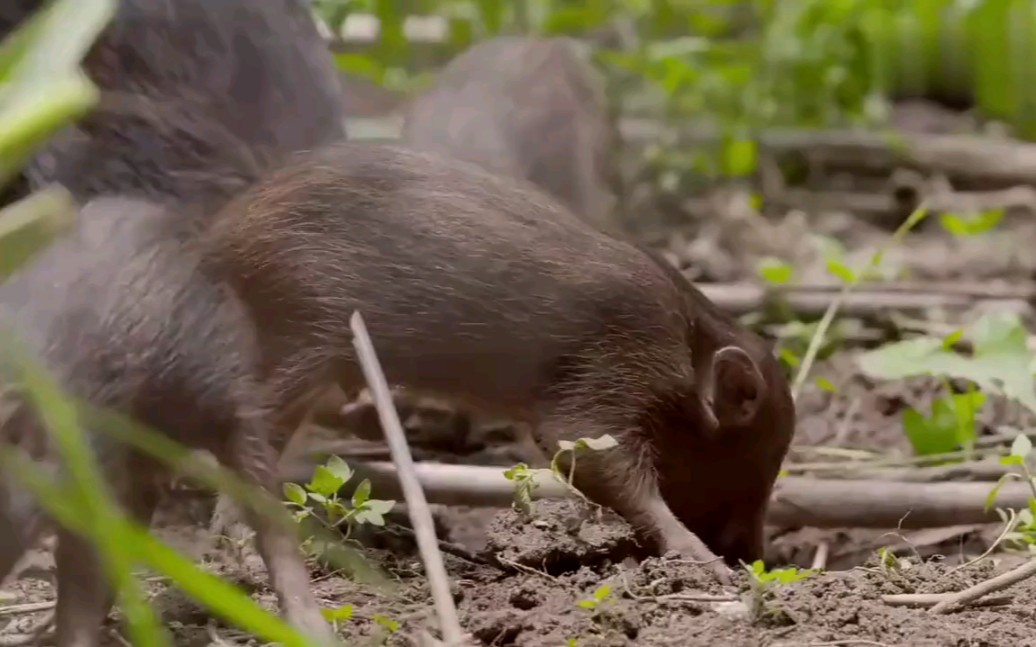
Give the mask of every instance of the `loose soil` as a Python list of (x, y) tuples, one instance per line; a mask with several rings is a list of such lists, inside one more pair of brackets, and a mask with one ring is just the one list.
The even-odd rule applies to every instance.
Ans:
[[(1036, 582), (1024, 582), (1006, 591), (1011, 600), (1003, 606), (965, 609), (939, 616), (920, 609), (892, 607), (882, 600), (883, 594), (956, 592), (1018, 563), (1019, 556), (998, 552), (965, 568), (960, 565), (986, 550), (999, 527), (921, 531), (790, 528), (769, 528), (768, 565), (809, 567), (820, 545), (828, 548), (827, 571), (792, 584), (760, 591), (745, 573), (737, 573), (738, 593), (729, 599), (701, 566), (673, 558), (645, 556), (624, 521), (577, 501), (542, 501), (530, 517), (511, 510), (435, 507), (442, 539), (463, 547), (471, 555), (492, 554), (493, 563), (446, 554), (462, 624), (477, 644), (501, 646), (630, 645), (896, 645), (954, 647), (1036, 645)], [(823, 236), (840, 239), (852, 259), (862, 259), (888, 240), (890, 227), (845, 215), (768, 214), (769, 218), (746, 218), (727, 200), (717, 200), (643, 233), (680, 265), (694, 268), (700, 281), (752, 279), (758, 260), (772, 254), (793, 263), (802, 281), (824, 279)], [(368, 569), (331, 572), (314, 563), (315, 591), (325, 607), (352, 606), (353, 618), (339, 622), (339, 632), (351, 644), (411, 645), (422, 630), (437, 625), (423, 568), (409, 535), (392, 529), (406, 519), (398, 514), (360, 550)], [(927, 406), (940, 388), (932, 379), (880, 384), (859, 375), (850, 342), (822, 361), (815, 370), (837, 386), (836, 394), (811, 385), (800, 399), (798, 429), (791, 461), (816, 459), (810, 447), (860, 449), (898, 457), (911, 454), (899, 422), (905, 406)], [(1036, 237), (1034, 222), (1009, 217), (993, 235), (957, 240), (934, 225), (913, 234), (906, 246), (888, 252), (886, 266), (917, 279), (962, 279), (1027, 283), (1036, 269), (1036, 257), (1027, 251)], [(259, 560), (248, 550), (242, 559), (228, 551), (208, 552), (213, 542), (204, 529), (212, 498), (181, 491), (166, 504), (156, 524), (159, 536), (250, 591), (265, 607), (277, 608)], [(440, 413), (410, 420), (415, 454), (436, 460), (509, 466), (520, 460), (543, 463), (514, 433), (474, 429), (459, 443), (455, 417)], [(149, 581), (154, 603), (173, 632), (176, 645), (254, 644), (160, 581)], [(41, 615), (17, 606), (53, 600), (49, 556), (40, 550), (20, 579), (5, 586), (0, 629), (4, 635), (21, 632)], [(1018, 420), (1012, 407), (992, 406), (983, 414), (984, 433)], [(885, 546), (902, 559), (897, 569), (879, 564), (876, 551)], [(611, 591), (593, 609), (581, 604), (604, 585)], [(107, 644), (118, 645), (115, 611)]]

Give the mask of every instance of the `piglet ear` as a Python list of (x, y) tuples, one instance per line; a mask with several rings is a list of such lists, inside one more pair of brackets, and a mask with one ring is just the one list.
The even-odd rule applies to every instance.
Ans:
[(767, 385), (755, 361), (743, 349), (733, 346), (725, 346), (714, 353), (712, 365), (713, 393), (713, 410), (720, 427), (748, 425), (754, 420), (766, 396)]

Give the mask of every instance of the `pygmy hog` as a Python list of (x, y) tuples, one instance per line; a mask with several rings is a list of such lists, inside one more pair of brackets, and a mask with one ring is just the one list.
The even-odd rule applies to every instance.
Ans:
[[(189, 448), (208, 450), (247, 480), (265, 489), (276, 485), (275, 454), (269, 444), (270, 421), (257, 373), (257, 350), (251, 320), (232, 290), (203, 273), (194, 237), (195, 217), (136, 199), (111, 197), (94, 199), (81, 210), (77, 229), (42, 252), (32, 263), (0, 286), (0, 322), (5, 339), (14, 339), (49, 371), (67, 393), (97, 407), (116, 411), (169, 436)], [(56, 617), (58, 646), (86, 647), (100, 644), (99, 630), (113, 596), (90, 543), (69, 531), (59, 530), (56, 554), (58, 594)], [(314, 636), (329, 641), (330, 632), (309, 589), (309, 576), (293, 531), (253, 515), (259, 550), (288, 621)], [(132, 451), (95, 429), (89, 440), (115, 496), (140, 523), (148, 524), (168, 477), (162, 465)], [(42, 530), (44, 516), (29, 495), (8, 477), (0, 476), (0, 579), (4, 578)], [(10, 445), (35, 448), (31, 453), (48, 466), (55, 456), (40, 444), (48, 438), (29, 402), (8, 397), (1, 405), (0, 439)]]
[(601, 228), (617, 228), (615, 204), (618, 187), (617, 152), (619, 137), (614, 119), (609, 115), (602, 76), (569, 39), (515, 36), (504, 36), (479, 43), (453, 60), (439, 73), (432, 87), (414, 99), (406, 111), (402, 139), (411, 146), (460, 158), (504, 174), (527, 179), (554, 196), (581, 217)]
[[(37, 155), (26, 172), (30, 189), (55, 181), (65, 185), (80, 201), (109, 192), (161, 200), (193, 198), (165, 171), (168, 167), (205, 173), (211, 160), (197, 138), (179, 139), (177, 130), (166, 128), (163, 115), (190, 115), (201, 127), (225, 129), (243, 143), (269, 157), (271, 165), (285, 155), (345, 137), (341, 89), (332, 55), (319, 35), (307, 0), (121, 0), (114, 18), (89, 51), (83, 64), (88, 76), (105, 94), (123, 98), (127, 94), (159, 111), (149, 119), (138, 110), (133, 116), (104, 106), (61, 134)], [(0, 30), (6, 33), (45, 4), (42, 0), (17, 0), (0, 6)]]
[(258, 323), (265, 377), (281, 412), (292, 411), (335, 381), (348, 393), (364, 384), (351, 343), (349, 316), (358, 309), (365, 317), (390, 384), (449, 398), (479, 410), (530, 425), (542, 450), (553, 455), (560, 440), (612, 434), (619, 447), (578, 457), (576, 485), (594, 501), (617, 511), (665, 551), (672, 549), (697, 559), (713, 557), (709, 547), (730, 561), (760, 558), (764, 511), (794, 427), (794, 407), (783, 372), (763, 341), (713, 305), (675, 270), (629, 243), (600, 232), (527, 183), (488, 172), (462, 161), (392, 145), (358, 142), (333, 145), (295, 160), (233, 199), (213, 220), (203, 238), (207, 261), (237, 290)]

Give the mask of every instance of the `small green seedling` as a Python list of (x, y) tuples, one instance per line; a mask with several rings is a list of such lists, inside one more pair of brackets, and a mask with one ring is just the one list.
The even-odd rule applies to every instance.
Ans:
[(612, 586), (608, 584), (603, 584), (596, 589), (589, 598), (579, 600), (576, 604), (580, 607), (592, 611), (596, 611), (603, 604), (610, 600), (612, 595)]
[(790, 264), (774, 257), (767, 257), (762, 259), (757, 267), (757, 272), (761, 279), (770, 284), (775, 285), (784, 285), (790, 283), (794, 277), (794, 269)]
[(336, 608), (322, 608), (321, 612), (325, 620), (329, 622), (336, 631), (341, 624), (347, 622), (353, 618), (354, 613), (354, 609), (352, 605), (347, 604)]
[[(559, 440), (559, 449), (552, 458), (549, 469), (531, 468), (526, 463), (520, 463), (505, 471), (503, 476), (514, 483), (513, 508), (525, 514), (532, 514), (533, 508), (532, 499), (537, 485), (536, 478), (539, 473), (548, 473), (574, 493), (585, 500), (585, 496), (574, 487), (573, 482), (577, 451), (600, 451), (617, 446), (617, 441), (610, 435), (605, 434), (597, 438), (580, 438), (575, 441)], [(570, 465), (567, 475), (562, 468), (560, 462), (566, 454), (570, 456)]]
[(389, 637), (399, 631), (401, 627), (401, 623), (386, 616), (381, 614), (372, 614), (371, 619), (378, 627), (376, 640), (383, 644), (387, 644)]
[(343, 529), (347, 538), (353, 524), (369, 524), (382, 527), (385, 523), (384, 516), (395, 506), (395, 501), (370, 499), (371, 485), (368, 479), (361, 481), (352, 494), (348, 504), (340, 498), (339, 493), (343, 486), (352, 478), (354, 473), (344, 460), (333, 455), (325, 465), (317, 467), (310, 482), (304, 486), (293, 483), (284, 484), (284, 493), (296, 521), (300, 522), (308, 518), (319, 518), (314, 512), (313, 504), (319, 505), (324, 511), (327, 521), (322, 522), (329, 528)]
[(1001, 464), (1017, 468), (1016, 472), (1005, 473), (991, 490), (985, 501), (985, 509), (988, 510), (993, 506), (1001, 488), (1008, 480), (1020, 480), (1028, 484), (1032, 493), (1029, 499), (1027, 510), (1010, 511), (998, 508), (996, 511), (1005, 522), (1013, 522), (1014, 528), (1003, 535), (1005, 541), (1016, 546), (1025, 548), (1030, 552), (1036, 552), (1036, 479), (1030, 466), (1030, 460), (1033, 456), (1033, 444), (1028, 436), (1020, 433), (1015, 437), (1008, 455), (1000, 459)]
[(767, 571), (763, 560), (757, 560), (749, 565), (745, 565), (745, 568), (755, 582), (763, 588), (768, 589), (773, 586), (781, 586), (800, 581), (816, 574), (818, 570), (808, 569), (800, 569), (796, 567), (776, 568)]

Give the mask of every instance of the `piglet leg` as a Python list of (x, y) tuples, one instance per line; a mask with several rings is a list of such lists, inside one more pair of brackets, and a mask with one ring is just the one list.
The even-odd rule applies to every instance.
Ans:
[[(114, 593), (97, 551), (91, 542), (70, 531), (62, 529), (59, 533), (55, 557), (57, 573), (57, 603), (55, 613), (57, 647), (97, 647), (101, 644), (100, 629), (114, 602)], [(159, 502), (160, 492), (158, 478), (159, 468), (152, 464), (126, 466), (120, 463), (116, 468), (108, 467), (106, 472), (124, 477), (117, 486), (115, 494), (131, 517), (147, 527)], [(150, 479), (132, 479), (131, 474), (150, 474)]]
[[(286, 520), (270, 519), (249, 509), (244, 515), (255, 531), (257, 549), (266, 566), (271, 585), (278, 598), (282, 612), (290, 624), (322, 645), (334, 645), (334, 633), (321, 614), (320, 607), (311, 591), (309, 573), (303, 558), (295, 529)], [(271, 493), (278, 487), (276, 471), (278, 451), (270, 444), (265, 422), (258, 416), (240, 418), (238, 430), (231, 439), (227, 464), (249, 481)]]
[(722, 584), (731, 585), (731, 571), (705, 544), (702, 540), (680, 522), (661, 496), (649, 447), (634, 434), (617, 432), (614, 428), (597, 422), (581, 420), (575, 421), (567, 414), (546, 417), (538, 427), (536, 435), (541, 447), (551, 454), (557, 451), (557, 441), (564, 438), (595, 437), (610, 434), (620, 443), (615, 448), (595, 451), (580, 451), (576, 457), (574, 485), (593, 502), (612, 509), (623, 517), (636, 529), (651, 535), (658, 541), (663, 552), (675, 551), (689, 559), (701, 562), (708, 567)]

